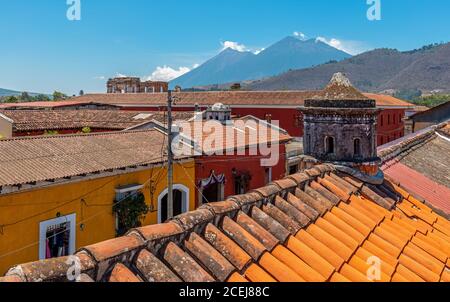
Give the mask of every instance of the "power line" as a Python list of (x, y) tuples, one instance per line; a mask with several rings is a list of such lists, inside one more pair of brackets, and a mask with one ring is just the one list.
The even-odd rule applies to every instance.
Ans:
[[(0, 259), (9, 256), (18, 252), (22, 251), (39, 244), (40, 240), (35, 242), (21, 248), (12, 251), (2, 255), (0, 255)], [(101, 211), (94, 215), (88, 218), (81, 221), (77, 224), (76, 225), (77, 228), (81, 226), (83, 224), (107, 212), (106, 210), (102, 211)], [(133, 197), (139, 193), (139, 191), (136, 191), (131, 194), (125, 197), (110, 206), (114, 207), (131, 197)], [(66, 230), (56, 233), (51, 236), (46, 238), (46, 239), (50, 239), (67, 231), (67, 228)], [(152, 180), (153, 179), (148, 179), (143, 185), (145, 186), (146, 184)], [(3, 229), (3, 226), (0, 226), (0, 229)], [(160, 169), (160, 170), (163, 169), (163, 165)], [(94, 193), (97, 190), (93, 190)]]

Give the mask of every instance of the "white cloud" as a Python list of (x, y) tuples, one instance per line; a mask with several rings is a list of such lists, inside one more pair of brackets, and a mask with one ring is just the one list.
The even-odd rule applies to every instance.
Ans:
[(335, 48), (348, 53), (352, 55), (356, 55), (361, 53), (367, 51), (369, 48), (361, 43), (356, 41), (347, 41), (341, 40), (334, 38), (328, 39), (324, 37), (318, 37), (316, 38), (316, 42), (322, 42), (327, 44)]
[(106, 80), (106, 77), (104, 76), (96, 76), (92, 78), (95, 80)]
[(153, 71), (151, 75), (144, 78), (145, 80), (160, 81), (165, 81), (167, 82), (179, 77), (200, 66), (199, 64), (194, 64), (192, 68), (188, 67), (182, 66), (177, 69), (172, 68), (172, 67), (164, 65), (163, 67), (159, 66)]
[(249, 50), (246, 46), (237, 42), (229, 41), (224, 41), (226, 42), (221, 42), (222, 46), (223, 46), (222, 50), (224, 50), (228, 48), (241, 52), (244, 52)]
[(128, 76), (123, 74), (122, 74), (118, 72), (117, 72), (115, 76), (117, 78), (124, 78)]
[(292, 34), (296, 37), (297, 37), (302, 40), (306, 40), (307, 38), (307, 37), (304, 33), (300, 32), (297, 32), (297, 31)]

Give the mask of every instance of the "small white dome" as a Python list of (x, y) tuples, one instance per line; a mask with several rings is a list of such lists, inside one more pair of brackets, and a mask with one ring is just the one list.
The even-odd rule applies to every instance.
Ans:
[(216, 111), (220, 110), (224, 110), (228, 108), (223, 104), (221, 103), (217, 103), (212, 106), (212, 110)]

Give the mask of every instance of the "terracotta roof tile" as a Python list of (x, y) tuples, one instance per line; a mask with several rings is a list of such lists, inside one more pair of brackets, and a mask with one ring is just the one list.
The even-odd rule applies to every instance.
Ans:
[(362, 245), (362, 249), (363, 248), (369, 252), (374, 256), (376, 256), (387, 263), (394, 267), (398, 264), (398, 260), (390, 254), (383, 250), (382, 248), (375, 244), (370, 241), (364, 241), (366, 242)]
[(419, 247), (412, 243), (409, 243), (405, 248), (403, 252), (405, 255), (411, 258), (424, 266), (433, 272), (439, 275), (439, 277), (442, 273), (445, 267), (445, 263), (443, 263), (438, 260), (423, 250)]
[(371, 231), (370, 227), (367, 226), (356, 218), (349, 214), (345, 211), (337, 207), (336, 207), (331, 210), (332, 215), (333, 214), (348, 224), (359, 232), (364, 236), (368, 236), (369, 235)]
[(399, 258), (399, 263), (403, 265), (410, 270), (427, 282), (436, 282), (440, 281), (440, 275), (436, 274), (418, 262), (404, 254), (402, 254)]
[(124, 265), (120, 263), (119, 263), (114, 266), (114, 268), (111, 273), (109, 280), (109, 282), (141, 282), (143, 281), (139, 278)]
[[(321, 179), (329, 182), (328, 194), (349, 195), (349, 200), (333, 203), (317, 192), (318, 186), (314, 189), (303, 183), (297, 185), (294, 192), (291, 180), (267, 187), (249, 194), (233, 197), (224, 202), (209, 204), (198, 210), (178, 216), (168, 223), (131, 230), (126, 236), (107, 241), (81, 249), (76, 255), (82, 259), (82, 281), (148, 281), (153, 282), (176, 281), (227, 281), (231, 282), (260, 281), (371, 281), (367, 273), (373, 272), (370, 263), (374, 256), (381, 260), (381, 280), (374, 281), (449, 281), (450, 249), (449, 222), (419, 201), (411, 198), (395, 201), (392, 210), (390, 205), (381, 206), (377, 197), (362, 194), (366, 183), (360, 186), (353, 182), (351, 186), (343, 183), (343, 174), (330, 176), (329, 165), (309, 170), (310, 177), (305, 182), (313, 184)], [(66, 258), (57, 258), (21, 265), (10, 270), (0, 281), (65, 281)], [(387, 183), (376, 187), (378, 197), (395, 199), (391, 194), (396, 188)]]
[(286, 243), (286, 247), (295, 254), (307, 264), (316, 271), (320, 274), (326, 279), (329, 279), (331, 275), (335, 272), (335, 267), (317, 253), (312, 249), (294, 237), (290, 237)]
[(136, 260), (136, 268), (140, 271), (141, 275), (145, 277), (146, 281), (151, 282), (181, 282), (181, 279), (164, 264), (155, 256), (147, 250), (142, 250), (139, 254)]
[(307, 246), (313, 250), (336, 268), (336, 269), (340, 269), (345, 262), (343, 258), (338, 255), (335, 250), (332, 249), (327, 245), (323, 243), (307, 232), (302, 230), (295, 236), (299, 241)]
[(283, 246), (279, 245), (272, 251), (272, 255), (285, 264), (302, 278), (309, 282), (323, 282), (327, 280), (321, 275), (309, 266), (303, 261), (299, 258), (293, 253)]
[(334, 194), (338, 196), (341, 200), (345, 202), (349, 200), (350, 196), (349, 192), (346, 191), (348, 190), (343, 190), (335, 181), (330, 178), (319, 178), (318, 180), (320, 184), (330, 191), (334, 192)]
[(367, 238), (363, 234), (359, 232), (348, 224), (346, 222), (335, 215), (333, 213), (329, 212), (324, 217), (325, 221), (326, 221), (331, 224), (335, 227), (349, 236), (360, 245)]
[(316, 221), (315, 225), (319, 226), (320, 228), (337, 239), (344, 244), (353, 251), (359, 246), (359, 242), (354, 239), (349, 235), (345, 232), (341, 230), (331, 223), (326, 220), (322, 218), (320, 218)]
[[(369, 273), (375, 273), (371, 271), (371, 265), (366, 261), (355, 255), (351, 259), (348, 263), (351, 267), (355, 269), (362, 274), (365, 275), (364, 278), (366, 280), (369, 278), (367, 277)], [(373, 279), (372, 281), (381, 282), (389, 282), (391, 281), (391, 277), (386, 274), (382, 271), (381, 270), (379, 278), (380, 277), (379, 281), (374, 279), (378, 277), (379, 276), (370, 276), (374, 278)]]
[(332, 277), (330, 279), (331, 282), (339, 283), (350, 282), (352, 281), (350, 280), (342, 275), (342, 274), (335, 272), (337, 273), (334, 273)]
[(299, 211), (306, 215), (310, 221), (316, 221), (320, 214), (316, 210), (300, 200), (300, 199), (293, 195), (294, 194), (289, 193), (287, 197), (287, 201)]
[(189, 282), (210, 282), (215, 281), (213, 277), (206, 272), (189, 254), (180, 249), (178, 246), (171, 242), (167, 246), (165, 250), (163, 258), (171, 267), (184, 281)]
[(266, 250), (265, 246), (243, 228), (231, 219), (227, 217), (225, 217), (222, 223), (222, 228), (225, 234), (226, 234), (231, 238), (244, 250), (252, 257), (254, 261), (257, 261)]
[(140, 248), (143, 242), (139, 237), (135, 236), (124, 236), (95, 244), (84, 248), (81, 250), (85, 251), (90, 255), (92, 255), (97, 262), (101, 262), (109, 259), (122, 256)]
[(278, 208), (271, 204), (266, 204), (268, 205), (263, 205), (262, 210), (267, 214), (277, 221), (293, 235), (295, 235), (302, 227), (298, 222), (293, 219), (288, 215)]
[(359, 271), (355, 268), (350, 265), (346, 264), (344, 264), (344, 265), (339, 272), (341, 274), (346, 278), (353, 282), (370, 282), (372, 281), (368, 280), (367, 276)]
[(275, 237), (263, 227), (257, 223), (257, 222), (241, 211), (240, 211), (236, 218), (236, 222), (243, 228), (262, 243), (268, 251), (271, 251), (279, 244), (279, 240)]
[(191, 233), (189, 237), (184, 244), (186, 248), (192, 255), (196, 257), (202, 265), (208, 269), (217, 280), (224, 282), (235, 270), (234, 266), (224, 257), (215, 249), (207, 242), (195, 233)]
[(233, 240), (228, 237), (212, 224), (208, 224), (205, 230), (204, 238), (218, 251), (226, 258), (241, 272), (252, 260), (249, 254), (248, 254), (236, 244)]
[(251, 264), (247, 269), (244, 274), (246, 278), (252, 282), (259, 282), (257, 283), (266, 282), (276, 282), (276, 280), (269, 274), (259, 266), (255, 264)]
[(263, 268), (274, 277), (277, 281), (282, 282), (302, 282), (306, 281), (302, 278), (290, 268), (271, 254), (267, 252), (268, 253), (264, 253), (259, 261), (259, 265)]
[(247, 279), (238, 273), (233, 273), (230, 277), (226, 282), (237, 283), (241, 283), (250, 282)]
[(319, 213), (322, 215), (332, 208), (332, 206), (331, 202), (328, 202), (323, 199), (316, 199), (309, 195), (305, 192), (299, 189), (298, 188), (295, 192), (295, 196), (302, 202), (314, 209)]
[(301, 227), (302, 228), (306, 227), (310, 222), (311, 220), (304, 214), (295, 207), (281, 197), (277, 196), (274, 202), (274, 205), (279, 209), (298, 223)]
[(394, 229), (389, 229), (389, 227), (385, 225), (381, 225), (374, 230), (374, 234), (378, 235), (378, 236), (391, 244), (400, 250), (404, 250), (403, 249), (406, 245), (408, 243), (408, 239), (402, 239), (402, 238), (398, 236)]
[[(388, 276), (392, 276), (396, 271), (397, 263), (393, 265), (385, 261), (381, 261), (381, 271)], [(374, 252), (369, 252), (369, 251), (363, 248), (359, 248), (355, 254), (357, 256), (361, 259), (366, 261), (367, 262), (374, 256), (378, 257), (379, 256), (373, 253)]]
[(404, 279), (408, 280), (408, 282), (425, 282), (425, 280), (423, 279), (418, 275), (414, 272), (409, 269), (405, 266), (401, 264), (399, 264), (397, 268), (397, 270), (396, 274), (400, 274)]
[(310, 183), (309, 187), (307, 187), (305, 191), (309, 194), (317, 199), (322, 201), (327, 204), (327, 208), (330, 208), (338, 203), (339, 203), (340, 199), (337, 195), (334, 194), (316, 181), (314, 181)]
[(337, 238), (334, 238), (335, 234), (331, 234), (326, 231), (322, 228), (317, 225), (311, 225), (307, 230), (308, 233), (332, 249), (342, 258), (347, 262), (355, 250), (347, 246)]
[(256, 221), (260, 225), (272, 234), (276, 238), (283, 243), (288, 239), (288, 237), (292, 234), (285, 228), (276, 220), (264, 212), (260, 209), (256, 207), (252, 207), (251, 211), (251, 215), (252, 219)]

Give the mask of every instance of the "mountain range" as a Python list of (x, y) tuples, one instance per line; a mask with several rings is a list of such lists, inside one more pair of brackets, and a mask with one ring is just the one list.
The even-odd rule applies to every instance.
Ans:
[[(15, 96), (19, 96), (23, 93), (21, 92), (12, 90), (1, 88), (0, 89), (0, 97)], [(40, 93), (29, 93), (28, 92), (29, 96), (34, 97), (40, 95)]]
[(294, 69), (298, 69), (305, 68), (325, 63), (331, 61), (338, 61), (352, 57), (352, 56), (325, 43), (315, 39), (303, 40), (291, 36), (285, 38), (256, 54), (252, 52), (246, 51), (242, 52), (228, 48), (223, 51), (219, 54), (193, 70), (170, 82), (171, 87), (178, 85), (184, 89), (198, 86), (259, 79), (272, 76)]
[(304, 90), (319, 89), (325, 86), (333, 74), (337, 72), (344, 72), (358, 89), (369, 92), (380, 92), (395, 93), (401, 91), (407, 91), (411, 92), (418, 91), (423, 93), (436, 92), (450, 92), (450, 43), (429, 45), (416, 50), (402, 52), (394, 49), (377, 49), (340, 61), (304, 69), (294, 70), (269, 78), (250, 82), (244, 85), (244, 89), (255, 90)]

